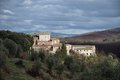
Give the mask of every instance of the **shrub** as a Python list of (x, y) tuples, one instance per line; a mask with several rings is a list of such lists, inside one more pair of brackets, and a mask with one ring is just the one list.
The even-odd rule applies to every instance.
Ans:
[(17, 45), (13, 40), (9, 39), (5, 39), (3, 42), (5, 47), (8, 49), (9, 53), (9, 57), (15, 57), (15, 56), (17, 52)]
[(52, 56), (48, 56), (48, 58), (46, 60), (46, 64), (49, 70), (48, 69), (48, 73), (52, 74), (52, 69), (56, 67), (58, 64), (58, 60), (55, 56), (51, 55)]
[(4, 67), (6, 63), (7, 57), (5, 53), (6, 52), (0, 51), (0, 68), (3, 68)]
[(33, 44), (33, 40), (31, 36), (23, 33), (18, 33), (9, 31), (1, 30), (0, 31), (0, 38), (2, 39), (6, 39), (6, 38), (10, 39), (14, 41), (18, 44), (20, 44), (23, 50), (24, 51), (28, 51), (32, 45)]
[(64, 63), (67, 67), (69, 70), (70, 68), (71, 63), (73, 63), (73, 58), (69, 56), (68, 55), (65, 59)]
[(34, 77), (40, 76), (41, 74), (41, 70), (42, 66), (40, 61), (38, 61), (40, 60), (36, 61), (33, 65), (31, 69), (27, 70), (27, 73)]
[(19, 46), (18, 44), (17, 51), (16, 57), (21, 58), (21, 54), (23, 53), (23, 50), (20, 44)]
[(56, 52), (55, 56), (58, 57), (61, 61), (62, 63), (67, 55), (66, 45), (63, 43), (61, 48), (59, 48)]
[(15, 64), (19, 67), (26, 67), (23, 65), (23, 61), (22, 60), (18, 60)]
[(57, 72), (57, 73), (59, 76), (60, 77), (65, 69), (64, 65), (63, 64), (59, 64), (59, 66), (58, 64), (56, 68)]
[(44, 62), (46, 58), (46, 53), (45, 52), (41, 50), (38, 54), (38, 57), (42, 60), (40, 61)]
[(6, 56), (10, 55), (9, 54), (9, 52), (7, 48), (3, 46), (5, 45), (1, 44), (0, 45), (0, 51), (5, 53)]
[(30, 56), (30, 60), (35, 61), (36, 59), (37, 61), (39, 57), (37, 56), (39, 56), (38, 53), (34, 52), (32, 52)]

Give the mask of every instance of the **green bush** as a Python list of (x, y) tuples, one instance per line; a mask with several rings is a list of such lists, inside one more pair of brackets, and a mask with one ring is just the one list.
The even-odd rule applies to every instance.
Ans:
[(15, 56), (17, 53), (17, 45), (13, 40), (9, 39), (5, 39), (3, 42), (4, 46), (8, 49), (9, 53), (9, 57), (15, 57)]
[(0, 68), (6, 67), (5, 66), (7, 58), (6, 53), (2, 51), (0, 51)]
[(61, 61), (62, 63), (67, 55), (67, 52), (65, 43), (63, 43), (61, 48), (59, 48), (56, 52), (55, 56), (59, 58)]
[(52, 55), (48, 56), (46, 60), (46, 64), (48, 68), (48, 71), (51, 75), (52, 73), (52, 71), (55, 67), (56, 69), (56, 65), (57, 66), (59, 61), (58, 61), (57, 57), (56, 57)]
[(42, 60), (40, 61), (45, 62), (46, 56), (47, 58), (45, 51), (42, 51), (42, 50), (38, 53), (38, 57)]
[(38, 59), (33, 65), (31, 69), (27, 70), (27, 73), (34, 77), (40, 76), (41, 74), (42, 65), (40, 61)]
[(5, 39), (7, 38), (12, 40), (17, 44), (21, 45), (21, 46), (23, 50), (24, 51), (28, 51), (32, 45), (33, 43), (33, 41), (32, 36), (22, 33), (13, 32), (9, 31), (0, 30), (0, 38), (4, 40)]
[(23, 49), (22, 49), (21, 45), (17, 45), (18, 47), (17, 48), (17, 52), (15, 56), (19, 58), (20, 58), (22, 53), (23, 53)]
[(38, 53), (34, 52), (32, 52), (30, 56), (30, 60), (33, 61), (34, 61), (39, 59), (38, 55), (39, 57)]

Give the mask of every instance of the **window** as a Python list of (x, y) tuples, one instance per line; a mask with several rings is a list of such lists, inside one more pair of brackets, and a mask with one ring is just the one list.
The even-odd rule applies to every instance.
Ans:
[(53, 51), (53, 46), (51, 46), (50, 50)]
[(86, 53), (87, 55), (89, 54), (87, 53)]
[(92, 55), (92, 53), (89, 54)]
[(35, 45), (38, 45), (37, 39), (35, 42)]

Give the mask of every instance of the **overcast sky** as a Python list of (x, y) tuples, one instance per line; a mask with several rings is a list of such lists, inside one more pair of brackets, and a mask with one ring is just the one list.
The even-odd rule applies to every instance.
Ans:
[(113, 28), (120, 27), (120, 0), (0, 0), (0, 29), (16, 31), (20, 32), (25, 31), (47, 31), (64, 33), (73, 34), (79, 34), (94, 31), (108, 29)]

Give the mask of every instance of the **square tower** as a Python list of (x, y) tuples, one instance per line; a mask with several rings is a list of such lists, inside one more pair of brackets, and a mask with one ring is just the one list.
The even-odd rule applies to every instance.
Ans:
[(49, 32), (40, 32), (39, 35), (39, 41), (50, 41), (51, 35), (51, 33)]

